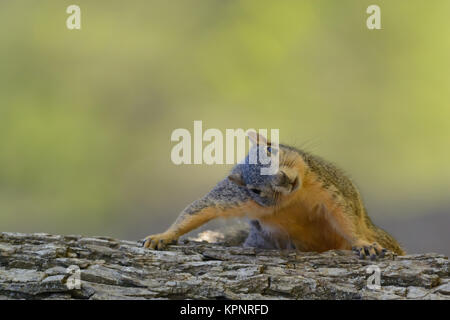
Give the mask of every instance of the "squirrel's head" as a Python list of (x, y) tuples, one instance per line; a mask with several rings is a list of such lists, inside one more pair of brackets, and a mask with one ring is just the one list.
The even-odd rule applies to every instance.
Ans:
[[(245, 159), (240, 163), (235, 166), (228, 177), (230, 181), (247, 190), (251, 198), (259, 204), (263, 206), (280, 206), (283, 201), (298, 190), (301, 186), (302, 182), (302, 170), (300, 170), (303, 163), (301, 156), (294, 148), (280, 144), (275, 146), (263, 136), (254, 132), (247, 133), (253, 145)], [(263, 154), (269, 158), (273, 155), (278, 155), (278, 170), (273, 174), (262, 174), (261, 169), (270, 167), (270, 163), (266, 164), (261, 164), (260, 157)], [(250, 161), (252, 151), (257, 161)]]

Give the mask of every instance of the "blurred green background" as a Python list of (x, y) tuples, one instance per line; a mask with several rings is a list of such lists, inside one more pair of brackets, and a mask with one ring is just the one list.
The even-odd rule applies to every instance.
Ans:
[[(281, 142), (303, 147), (334, 162), (346, 170), (359, 186), (373, 220), (396, 236), (411, 252), (436, 251), (450, 254), (450, 144), (450, 24), (448, 20), (450, 1), (370, 1), (263, 1), (203, 0), (181, 1), (101, 1), (7, 0), (0, 3), (0, 231), (10, 231), (107, 235), (134, 240), (164, 230), (185, 206), (205, 193), (226, 174), (231, 166), (175, 165), (170, 160), (172, 130), (179, 128), (193, 129), (193, 120), (202, 120), (204, 128), (279, 128)], [(66, 29), (66, 7), (72, 4), (81, 6), (82, 30)], [(373, 3), (380, 5), (382, 30), (368, 30), (366, 8)]]

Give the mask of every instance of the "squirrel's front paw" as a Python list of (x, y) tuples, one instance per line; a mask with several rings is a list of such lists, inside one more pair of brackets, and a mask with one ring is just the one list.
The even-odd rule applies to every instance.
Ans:
[(170, 244), (174, 244), (177, 242), (177, 238), (173, 235), (166, 233), (160, 233), (162, 234), (151, 235), (147, 236), (144, 241), (143, 244), (144, 247), (156, 250), (163, 250)]

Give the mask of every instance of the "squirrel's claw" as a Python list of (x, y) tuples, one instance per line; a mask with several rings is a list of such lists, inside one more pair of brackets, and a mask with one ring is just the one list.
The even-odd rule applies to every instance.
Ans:
[(371, 261), (375, 260), (378, 258), (382, 258), (386, 255), (387, 249), (381, 247), (378, 243), (375, 242), (371, 244), (357, 245), (352, 247), (352, 249), (360, 259), (364, 259), (369, 256)]
[(174, 239), (171, 237), (165, 234), (156, 234), (158, 235), (153, 235), (147, 236), (143, 242), (143, 247), (148, 248), (154, 250), (162, 250), (166, 249), (168, 244), (171, 244), (176, 243), (176, 239)]

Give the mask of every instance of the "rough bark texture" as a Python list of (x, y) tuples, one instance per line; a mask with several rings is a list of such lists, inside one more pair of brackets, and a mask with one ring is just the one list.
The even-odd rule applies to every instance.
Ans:
[[(141, 248), (137, 242), (124, 241), (103, 237), (89, 238), (78, 236), (68, 236), (36, 234), (0, 233), (0, 299), (22, 298), (31, 299), (214, 299), (222, 298), (233, 299), (450, 299), (449, 262), (447, 257), (432, 253), (396, 257), (390, 256), (375, 262), (357, 259), (350, 251), (330, 251), (322, 254), (287, 251), (264, 251), (251, 248), (231, 247), (215, 244), (192, 242), (170, 247), (168, 251), (152, 251)], [(371, 265), (377, 265), (381, 272), (381, 289), (367, 289), (367, 280), (369, 276), (366, 269)], [(71, 273), (69, 266), (78, 266), (80, 272)], [(80, 276), (81, 287), (77, 287), (76, 278)]]

